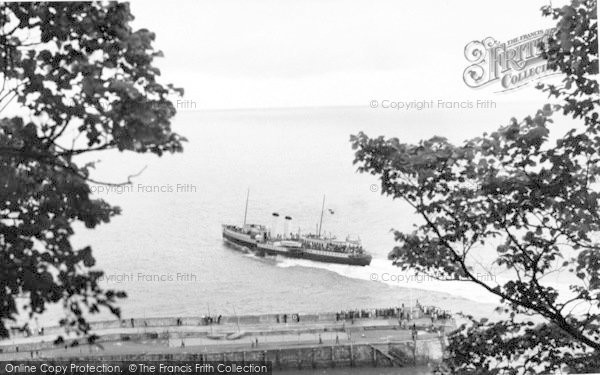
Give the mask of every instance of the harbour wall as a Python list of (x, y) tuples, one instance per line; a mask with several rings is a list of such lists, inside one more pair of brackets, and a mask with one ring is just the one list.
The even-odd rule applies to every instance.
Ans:
[[(213, 353), (190, 353), (94, 356), (95, 360), (106, 362), (135, 361), (193, 361), (199, 363), (232, 361), (240, 363), (249, 362), (270, 362), (274, 369), (305, 369), (343, 367), (390, 367), (419, 366), (434, 363), (439, 363), (442, 359), (443, 348), (441, 340), (437, 339), (381, 344), (346, 344), (332, 346), (324, 345), (290, 348), (260, 350), (256, 349)], [(69, 357), (70, 360), (80, 359), (84, 360), (88, 357), (77, 358)], [(56, 357), (57, 361), (62, 360)]]
[[(170, 340), (178, 339), (203, 338), (208, 336), (208, 332), (204, 331), (181, 331), (149, 329), (142, 332), (126, 332), (101, 334), (95, 339), (95, 343), (99, 344), (115, 342), (141, 342), (151, 340), (161, 340), (166, 342)], [(358, 332), (364, 329), (363, 327), (326, 327), (320, 328), (307, 326), (309, 327), (300, 327), (293, 330), (283, 327), (266, 331), (255, 331), (251, 332), (251, 336), (264, 336), (282, 334), (293, 332), (297, 334), (302, 333), (302, 334), (309, 333), (316, 334), (324, 332)], [(26, 343), (13, 344), (8, 341), (5, 345), (0, 345), (0, 353), (30, 352), (34, 351), (55, 349), (61, 347), (52, 340), (44, 340)], [(445, 336), (439, 336), (436, 334), (424, 334), (423, 337), (419, 336), (416, 341), (416, 343), (437, 339), (437, 341), (445, 339)], [(83, 344), (86, 341), (79, 338), (67, 338), (64, 342), (64, 347), (71, 347), (75, 345)], [(389, 329), (388, 325), (379, 327), (370, 327), (371, 330), (385, 329)], [(429, 348), (425, 347), (418, 352), (424, 352)]]

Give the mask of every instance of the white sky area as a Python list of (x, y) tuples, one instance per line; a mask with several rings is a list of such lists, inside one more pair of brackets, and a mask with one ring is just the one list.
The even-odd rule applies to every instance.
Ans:
[(157, 33), (156, 48), (165, 52), (165, 57), (157, 61), (165, 82), (170, 82), (185, 89), (185, 100), (195, 101), (198, 109), (269, 108), (286, 107), (367, 105), (371, 99), (412, 100), (442, 99), (447, 100), (489, 99), (514, 102), (543, 100), (544, 95), (530, 86), (508, 93), (494, 94), (501, 86), (471, 89), (462, 80), (463, 71), (469, 64), (464, 55), (464, 47), (469, 42), (491, 36), (503, 42), (534, 31), (555, 26), (555, 21), (541, 15), (540, 8), (549, 1), (506, 1), (500, 2), (435, 0), (431, 1), (315, 1), (311, 0), (295, 1), (267, 0), (261, 1), (209, 1), (187, 0), (168, 2), (152, 0), (133, 0), (130, 5), (135, 16), (134, 27), (149, 29)]

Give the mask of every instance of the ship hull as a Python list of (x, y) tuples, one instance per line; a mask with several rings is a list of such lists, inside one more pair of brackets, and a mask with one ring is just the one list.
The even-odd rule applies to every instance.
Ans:
[(304, 259), (321, 262), (341, 264), (361, 266), (366, 266), (370, 265), (371, 259), (370, 257), (337, 258), (333, 256), (321, 255), (305, 253), (292, 254), (283, 255), (285, 256), (300, 259)]
[(351, 257), (336, 255), (335, 254), (329, 255), (323, 252), (318, 254), (300, 250), (287, 250), (287, 249), (274, 246), (266, 246), (259, 244), (256, 249), (261, 255), (278, 255), (291, 258), (299, 259), (303, 259), (321, 262), (360, 266), (366, 266), (370, 265), (372, 257), (369, 255)]

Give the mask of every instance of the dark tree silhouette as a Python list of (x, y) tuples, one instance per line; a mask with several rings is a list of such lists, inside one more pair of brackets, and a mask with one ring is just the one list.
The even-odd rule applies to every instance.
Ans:
[(77, 165), (74, 157), (86, 153), (110, 149), (158, 154), (181, 151), (183, 138), (171, 131), (170, 122), (176, 111), (168, 97), (183, 93), (170, 85), (163, 86), (156, 80), (160, 73), (153, 65), (153, 59), (163, 55), (151, 46), (156, 35), (145, 29), (134, 31), (130, 25), (133, 18), (127, 3), (105, 2), (74, 3), (0, 3), (0, 112), (11, 109), (11, 115), (0, 118), (0, 338), (9, 335), (8, 326), (17, 315), (28, 314), (30, 318), (44, 311), (49, 303), (63, 303), (66, 314), (60, 324), (79, 333), (90, 331), (84, 315), (105, 307), (118, 316), (117, 298), (124, 297), (125, 293), (102, 289), (98, 282), (101, 272), (91, 270), (95, 262), (90, 246), (75, 250), (70, 243), (74, 223), (79, 222), (92, 229), (119, 213), (119, 208), (90, 196), (90, 171), (94, 164)]
[[(439, 136), (414, 144), (403, 143), (398, 139), (370, 138), (363, 133), (350, 137), (359, 171), (380, 177), (383, 194), (403, 200), (413, 207), (422, 220), (411, 233), (394, 232), (398, 244), (389, 255), (396, 265), (441, 279), (462, 280), (477, 284), (501, 300), (500, 314), (495, 321), (472, 318), (450, 336), (447, 365), (451, 373), (496, 374), (541, 373), (566, 366), (582, 371), (600, 369), (600, 218), (599, 214), (600, 182), (600, 125), (598, 115), (598, 68), (597, 9), (595, 0), (573, 0), (570, 5), (560, 8), (543, 7), (543, 14), (557, 20), (557, 29), (544, 48), (549, 67), (564, 75), (561, 85), (537, 85), (560, 104), (547, 105), (522, 121), (512, 118), (507, 126), (456, 146)], [(554, 120), (559, 119), (575, 118), (577, 126), (554, 141), (548, 140)], [(570, 288), (570, 293), (562, 293), (546, 281), (547, 276), (561, 270)], [(482, 248), (495, 249), (493, 262), (489, 265), (476, 264), (477, 254)], [(493, 274), (500, 273), (507, 279), (477, 277), (478, 267)]]

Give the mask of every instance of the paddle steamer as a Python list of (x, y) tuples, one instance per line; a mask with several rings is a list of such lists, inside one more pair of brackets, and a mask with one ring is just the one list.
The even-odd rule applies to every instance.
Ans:
[[(306, 234), (306, 235), (287, 233), (272, 235), (271, 231), (264, 225), (246, 223), (248, 203), (248, 194), (244, 218), (244, 224), (240, 226), (225, 224), (222, 227), (223, 240), (237, 249), (247, 252), (253, 252), (261, 256), (269, 255), (311, 260), (322, 262), (364, 266), (369, 265), (372, 258), (363, 248), (359, 239), (355, 240), (347, 239), (343, 241), (338, 240), (334, 237), (327, 237), (321, 234), (325, 199), (324, 197), (320, 223), (315, 234)], [(284, 220), (292, 220), (287, 215)], [(273, 215), (278, 217), (279, 215), (275, 213)]]

